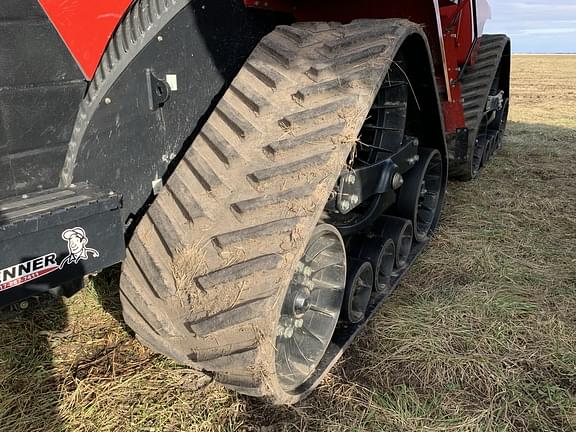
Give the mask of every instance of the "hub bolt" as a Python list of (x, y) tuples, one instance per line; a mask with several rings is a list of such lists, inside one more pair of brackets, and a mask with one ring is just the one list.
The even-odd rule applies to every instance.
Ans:
[(392, 180), (392, 188), (396, 190), (400, 188), (404, 183), (404, 180), (401, 174), (399, 173), (395, 173)]

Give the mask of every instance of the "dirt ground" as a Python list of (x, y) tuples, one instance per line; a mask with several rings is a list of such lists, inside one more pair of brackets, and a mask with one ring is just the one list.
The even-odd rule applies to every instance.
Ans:
[(213, 384), (198, 388), (197, 376), (140, 346), (121, 319), (117, 288), (117, 271), (109, 271), (92, 281), (79, 295), (23, 317), (0, 324), (0, 431), (36, 431), (516, 431), (576, 431), (576, 163), (576, 56), (513, 56), (513, 99), (506, 144), (477, 182), (450, 184), (440, 231), (393, 296), (315, 393), (295, 407), (271, 407)]

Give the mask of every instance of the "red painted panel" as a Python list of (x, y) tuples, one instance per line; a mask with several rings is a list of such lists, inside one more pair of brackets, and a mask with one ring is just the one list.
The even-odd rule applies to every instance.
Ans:
[(108, 41), (133, 0), (39, 0), (46, 13), (59, 33), (87, 79), (91, 80), (97, 68)]
[(331, 20), (345, 22), (360, 18), (406, 18), (422, 25), (427, 35), (434, 60), (438, 83), (441, 89), (446, 131), (453, 132), (465, 126), (464, 113), (461, 98), (461, 88), (457, 80), (461, 66), (465, 61), (473, 41), (473, 26), (471, 10), (473, 0), (461, 0), (459, 7), (449, 0), (405, 0), (401, 1), (355, 0), (278, 0), (244, 0), (246, 6), (290, 12), (297, 21), (327, 21)]
[(244, 0), (245, 7), (251, 7), (289, 13), (294, 11), (295, 5), (293, 0)]

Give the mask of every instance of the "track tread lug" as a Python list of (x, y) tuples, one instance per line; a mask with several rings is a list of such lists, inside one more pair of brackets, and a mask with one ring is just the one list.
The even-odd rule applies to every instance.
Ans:
[(208, 192), (212, 192), (223, 186), (223, 182), (215, 171), (210, 166), (210, 165), (202, 155), (196, 149), (192, 147), (187, 152), (184, 158), (184, 160), (198, 180)]
[(265, 85), (273, 90), (279, 89), (286, 80), (286, 78), (274, 68), (267, 64), (259, 60), (249, 60), (246, 64), (246, 68), (248, 71)]
[(301, 219), (297, 217), (293, 217), (291, 218), (281, 219), (259, 225), (230, 232), (216, 236), (214, 240), (217, 245), (221, 249), (235, 244), (276, 234), (290, 232), (297, 224)]
[(311, 194), (315, 188), (311, 185), (306, 185), (306, 186), (290, 189), (276, 194), (260, 196), (255, 198), (251, 198), (231, 204), (234, 211), (240, 214), (245, 214), (256, 210), (290, 201), (304, 197), (305, 197)]
[(243, 101), (247, 108), (256, 114), (259, 115), (265, 114), (270, 109), (270, 105), (267, 99), (256, 92), (252, 89), (252, 87), (243, 82), (239, 80), (237, 82), (232, 84), (230, 88), (236, 95), (239, 99)]
[(286, 42), (286, 38), (277, 33), (272, 33), (263, 38), (260, 47), (282, 66), (287, 69), (291, 68), (294, 64), (295, 55), (295, 51), (288, 46)]
[(331, 136), (338, 135), (343, 130), (345, 125), (343, 121), (337, 123), (314, 130), (291, 138), (285, 139), (268, 144), (265, 148), (266, 153), (273, 158), (277, 157), (281, 153), (303, 146), (317, 145), (320, 146), (328, 143), (332, 144), (332, 141), (328, 141)]
[(182, 174), (182, 170), (176, 172), (171, 176), (170, 181), (166, 188), (172, 199), (182, 214), (185, 219), (192, 222), (196, 222), (207, 217), (207, 215), (198, 202), (194, 197), (194, 192), (189, 185), (190, 183), (185, 180)]
[(267, 309), (268, 297), (263, 299), (256, 299), (236, 306), (232, 308), (195, 322), (187, 323), (187, 326), (196, 336), (203, 337), (229, 327), (245, 324), (250, 321), (255, 320), (262, 317), (262, 311)]
[(268, 181), (277, 177), (295, 173), (324, 163), (331, 157), (331, 152), (325, 152), (306, 158), (286, 163), (282, 165), (271, 168), (267, 168), (255, 171), (248, 176), (255, 183), (261, 183)]
[(206, 291), (214, 288), (221, 284), (232, 282), (236, 280), (244, 278), (252, 274), (272, 270), (277, 268), (283, 260), (282, 256), (275, 254), (271, 254), (258, 257), (223, 268), (197, 278), (198, 284)]
[(246, 119), (227, 101), (223, 99), (214, 110), (219, 114), (222, 119), (239, 138), (244, 139), (257, 132), (256, 131), (255, 127)]
[(280, 120), (279, 121), (279, 125), (284, 128), (296, 127), (300, 127), (316, 121), (320, 117), (328, 114), (332, 114), (341, 110), (347, 109), (356, 104), (356, 97), (348, 96), (317, 107), (308, 109), (287, 115)]
[(207, 144), (221, 161), (227, 165), (231, 165), (233, 161), (237, 160), (239, 158), (239, 154), (234, 147), (234, 146), (221, 136), (217, 130), (208, 122), (202, 130), (200, 134), (204, 139)]
[(385, 51), (389, 45), (385, 44), (366, 47), (343, 56), (337, 57), (332, 61), (328, 61), (311, 66), (307, 72), (308, 76), (314, 80), (319, 80), (338, 72), (352, 69), (350, 65), (355, 65), (361, 62), (366, 62), (371, 58)]

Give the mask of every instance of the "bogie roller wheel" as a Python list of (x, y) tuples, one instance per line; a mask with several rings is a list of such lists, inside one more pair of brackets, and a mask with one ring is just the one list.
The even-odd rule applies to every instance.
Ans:
[(398, 215), (412, 220), (414, 239), (419, 242), (426, 240), (439, 218), (442, 189), (442, 182), (444, 165), (440, 154), (438, 150), (426, 148), (420, 148), (420, 157), (415, 167), (405, 177), (405, 182), (399, 193), (397, 203)]
[(343, 307), (343, 314), (346, 321), (353, 324), (361, 322), (365, 318), (365, 314), (370, 300), (374, 282), (374, 270), (371, 263), (367, 261), (356, 260), (352, 260), (348, 274), (348, 279), (346, 285), (346, 289)]
[(392, 288), (391, 281), (395, 262), (396, 252), (396, 247), (394, 241), (388, 238), (383, 241), (379, 238), (379, 251), (376, 256), (375, 267), (375, 290), (380, 293), (384, 293), (388, 294)]
[(407, 266), (410, 253), (412, 248), (413, 236), (413, 226), (411, 220), (392, 216), (384, 216), (377, 221), (376, 224), (375, 234), (382, 239), (391, 238), (396, 246), (395, 251), (395, 265), (396, 269), (402, 269)]
[[(265, 397), (276, 403), (290, 404), (302, 399), (323, 379), (339, 351), (333, 340), (344, 293), (347, 257), (338, 229), (319, 220), (326, 216), (326, 208), (339, 177), (349, 161), (357, 137), (396, 55), (409, 35), (426, 39), (420, 26), (405, 20), (356, 21), (345, 25), (333, 23), (303, 23), (279, 27), (259, 43), (194, 140), (136, 228), (130, 241), (121, 279), (121, 296), (124, 318), (145, 345), (212, 376), (217, 382), (247, 395)], [(395, 136), (403, 133), (404, 104), (386, 104), (386, 109), (398, 108)], [(365, 155), (368, 159), (384, 150), (370, 147)], [(403, 97), (404, 85), (398, 85), (399, 97)]]
[(374, 271), (374, 288), (377, 293), (386, 293), (390, 291), (391, 287), (391, 280), (396, 259), (396, 247), (393, 239), (376, 236), (368, 238), (361, 236), (357, 236), (351, 243), (349, 253), (352, 256), (364, 261), (369, 261)]

